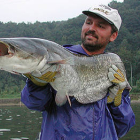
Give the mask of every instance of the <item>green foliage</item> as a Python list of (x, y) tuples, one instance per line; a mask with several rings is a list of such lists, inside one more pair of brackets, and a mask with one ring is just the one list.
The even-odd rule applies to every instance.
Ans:
[(137, 86), (133, 86), (132, 92), (135, 93), (140, 93), (140, 80), (137, 80), (136, 85)]
[[(134, 85), (133, 91), (138, 92), (140, 92), (140, 81), (139, 83), (140, 77), (140, 25), (140, 1), (138, 0), (124, 0), (124, 2), (123, 3), (117, 2), (113, 0), (110, 4), (111, 7), (114, 8), (118, 9), (120, 14), (122, 18), (122, 25), (117, 38), (115, 41), (109, 44), (106, 50), (107, 51), (113, 52), (118, 54), (124, 62), (127, 73), (127, 76), (128, 80), (133, 82), (133, 87)], [(62, 45), (65, 44), (80, 44), (81, 42), (81, 28), (83, 24), (86, 17), (85, 15), (79, 15), (78, 17), (70, 19), (66, 21), (48, 22), (42, 22), (29, 23), (25, 24), (24, 22), (20, 23), (15, 23), (11, 22), (5, 23), (0, 22), (0, 36), (1, 38), (8, 37), (31, 37), (42, 38), (54, 41)], [(25, 80), (26, 79), (21, 76), (15, 75), (2, 71), (0, 71), (0, 97), (3, 97), (9, 94), (9, 96), (20, 94), (21, 91), (25, 84)], [(132, 69), (132, 76), (131, 73), (131, 67)], [(132, 77), (133, 79), (130, 78)]]
[(25, 78), (22, 76), (11, 74), (7, 72), (3, 71), (0, 71), (0, 98), (15, 97), (20, 97), (20, 93), (25, 84)]
[[(138, 0), (124, 0), (124, 2), (122, 3), (118, 3), (115, 1), (113, 1), (110, 3), (111, 7), (118, 9), (120, 14), (122, 18), (122, 24), (118, 37), (115, 42), (111, 43), (113, 44), (113, 48), (110, 44), (108, 49), (118, 54), (124, 62), (127, 73), (127, 77), (130, 82), (131, 78), (131, 75), (132, 77), (133, 85), (135, 86), (138, 79), (139, 81), (140, 73), (140, 25), (140, 1)], [(131, 74), (131, 67), (132, 68), (132, 76)]]

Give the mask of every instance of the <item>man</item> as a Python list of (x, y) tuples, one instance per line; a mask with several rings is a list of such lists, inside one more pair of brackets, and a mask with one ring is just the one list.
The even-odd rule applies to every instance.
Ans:
[[(130, 104), (129, 89), (126, 88), (126, 80), (121, 72), (114, 66), (108, 71), (110, 71), (108, 75), (110, 80), (116, 85), (108, 90), (106, 97), (96, 102), (87, 104), (82, 104), (76, 101), (75, 97), (70, 97), (71, 103), (72, 104), (71, 108), (68, 102), (61, 106), (56, 106), (55, 99), (56, 91), (51, 87), (49, 83), (44, 86), (37, 86), (33, 78), (29, 77), (27, 83), (22, 92), (21, 97), (22, 102), (29, 108), (35, 110), (42, 111), (43, 119), (41, 130), (41, 140), (116, 140), (120, 137), (124, 136), (130, 129), (135, 123), (135, 117)], [(87, 11), (82, 11), (87, 17), (84, 24), (82, 28), (81, 36), (82, 40), (82, 45), (68, 45), (64, 46), (69, 50), (75, 53), (84, 55), (89, 56), (105, 53), (104, 51), (108, 43), (114, 41), (118, 35), (118, 31), (121, 25), (121, 19), (118, 11), (109, 7), (104, 5), (102, 5), (95, 7), (91, 8)], [(48, 78), (48, 82), (54, 80), (55, 73), (47, 72), (48, 70), (46, 71)], [(121, 75), (121, 79), (113, 76), (119, 71), (118, 77)], [(118, 97), (121, 99), (118, 104)]]

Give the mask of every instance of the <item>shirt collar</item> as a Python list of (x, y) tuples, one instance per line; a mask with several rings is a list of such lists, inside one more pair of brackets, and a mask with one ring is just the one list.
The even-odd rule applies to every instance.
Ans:
[(70, 45), (72, 46), (68, 45), (70, 46), (63, 46), (72, 52), (77, 54), (81, 54), (84, 55), (89, 56), (84, 50), (81, 45)]

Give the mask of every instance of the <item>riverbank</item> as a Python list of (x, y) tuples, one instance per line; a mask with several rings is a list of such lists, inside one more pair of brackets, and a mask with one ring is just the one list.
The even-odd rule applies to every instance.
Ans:
[(139, 103), (140, 105), (140, 99), (136, 100), (131, 100), (131, 103)]
[(15, 99), (0, 99), (0, 106), (16, 106), (16, 105), (20, 106), (24, 105), (21, 101), (21, 99), (19, 98)]
[[(12, 99), (7, 99), (3, 98), (5, 99), (0, 99), (0, 106), (24, 106), (24, 104), (22, 103), (20, 98)], [(131, 99), (131, 103), (140, 103), (140, 94), (132, 94), (130, 95)]]

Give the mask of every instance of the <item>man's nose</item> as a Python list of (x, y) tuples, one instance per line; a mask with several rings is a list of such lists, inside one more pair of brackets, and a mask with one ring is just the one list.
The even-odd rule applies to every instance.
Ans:
[(94, 22), (90, 27), (91, 32), (92, 31), (96, 31), (96, 26)]

